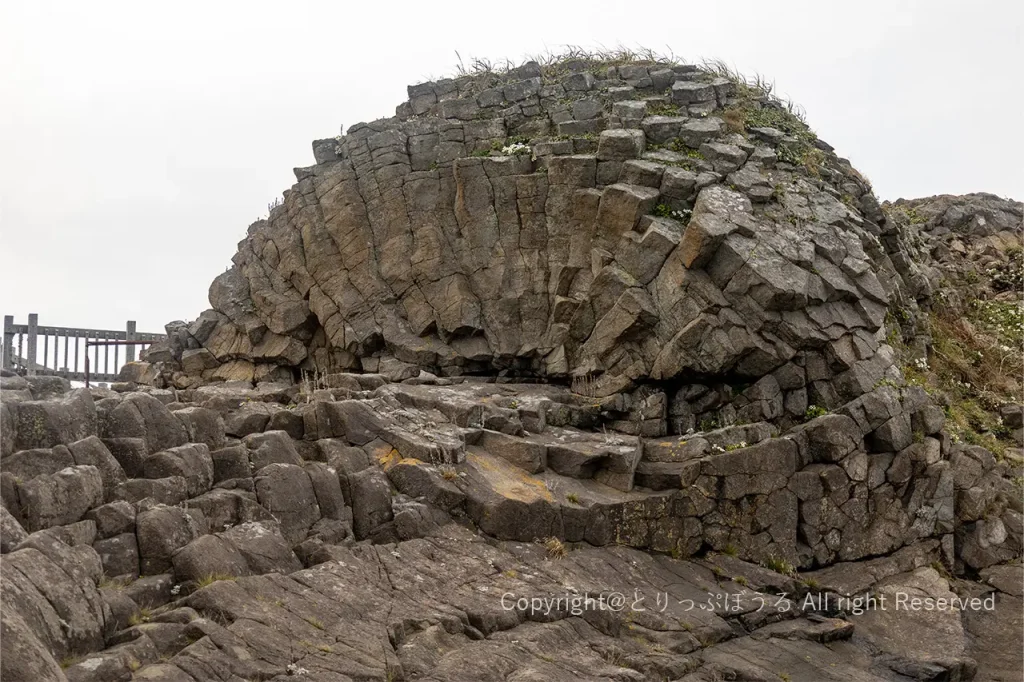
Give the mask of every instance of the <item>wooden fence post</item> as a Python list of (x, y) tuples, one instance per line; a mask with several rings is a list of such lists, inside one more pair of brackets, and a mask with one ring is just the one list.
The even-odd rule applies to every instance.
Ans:
[[(136, 321), (128, 319), (126, 327), (126, 341), (132, 341), (136, 340)], [(126, 362), (134, 362), (136, 358), (136, 350), (134, 345), (126, 345)]]
[(3, 369), (9, 370), (13, 369), (13, 352), (12, 348), (14, 340), (14, 319), (12, 315), (5, 315), (4, 320), (3, 336), (2, 365)]
[(37, 346), (38, 313), (30, 313), (28, 317), (28, 334), (26, 358), (27, 366), (26, 374), (31, 376), (36, 374)]

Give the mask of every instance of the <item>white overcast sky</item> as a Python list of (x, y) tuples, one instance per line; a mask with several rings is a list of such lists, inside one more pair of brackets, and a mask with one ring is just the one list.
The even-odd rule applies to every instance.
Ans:
[(565, 45), (649, 47), (672, 52), (689, 61), (718, 57), (747, 73), (761, 72), (806, 109), (810, 125), (867, 176), (881, 199), (985, 191), (1024, 200), (1021, 32), (1024, 1), (1005, 1), (715, 2), (711, 1), (467, 2), (230, 2), (222, 0), (159, 2), (1, 0), (0, 9), (0, 311), (23, 322), (28, 312), (39, 312), (41, 324), (122, 329), (125, 319), (137, 319), (140, 331), (159, 331), (171, 319), (192, 319), (207, 307), (207, 286), (228, 264), (249, 223), (294, 181), (291, 168), (312, 164), (310, 140), (336, 135), (340, 126), (392, 115), (408, 84), (451, 73), (457, 55), (515, 59)]

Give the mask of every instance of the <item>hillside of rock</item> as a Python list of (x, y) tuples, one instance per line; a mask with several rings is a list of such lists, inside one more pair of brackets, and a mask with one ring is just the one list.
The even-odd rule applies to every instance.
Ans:
[[(534, 62), (509, 72), (415, 85), (393, 118), (352, 126), (343, 137), (314, 142), (315, 166), (295, 170), (298, 181), (264, 220), (252, 224), (228, 270), (210, 286), (211, 306), (194, 323), (175, 326), (175, 346), (150, 356), (161, 364), (163, 384), (185, 389), (201, 379), (285, 379), (300, 371), (370, 371), (394, 375), (413, 365), (441, 376), (503, 374), (550, 379), (591, 378), (602, 396), (650, 382), (680, 383), (694, 376), (757, 379), (804, 355), (844, 356), (843, 364), (870, 358), (890, 300), (927, 295), (927, 280), (911, 261), (890, 258), (905, 251), (896, 224), (885, 217), (865, 180), (780, 102), (753, 86), (689, 65), (610, 65), (571, 62), (543, 69)], [(827, 366), (816, 380), (830, 380), (836, 372)]]
[(52, 377), (0, 376), (0, 597), (3, 601), (0, 673), (4, 680), (219, 682), (306, 680), (609, 681), (1020, 680), (1024, 631), (1024, 446), (1021, 203), (983, 194), (879, 203), (868, 182), (769, 90), (718, 67), (621, 60), (568, 59), (412, 86), (395, 115), (313, 143), (315, 159), (266, 219), (253, 224), (198, 320), (168, 324), (168, 335), (109, 388), (76, 389)]

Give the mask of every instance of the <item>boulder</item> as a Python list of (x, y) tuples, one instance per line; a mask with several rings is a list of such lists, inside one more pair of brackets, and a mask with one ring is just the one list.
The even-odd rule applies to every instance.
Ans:
[[(92, 563), (99, 569), (99, 559), (91, 547), (72, 548), (56, 539), (39, 537), (35, 546), (25, 546), (4, 556), (4, 569), (0, 576), (4, 597), (4, 616), (17, 612), (49, 652), (58, 659), (102, 648), (106, 611), (96, 586), (99, 575), (87, 567)], [(5, 660), (10, 650), (5, 640), (3, 652)]]
[(0, 552), (5, 554), (10, 551), (28, 537), (28, 534), (17, 519), (4, 507), (0, 507)]
[(188, 491), (186, 479), (178, 475), (157, 479), (129, 479), (115, 491), (115, 498), (135, 503), (148, 499), (156, 503), (170, 505), (177, 505), (188, 498)]
[(226, 480), (249, 477), (254, 472), (250, 465), (249, 455), (246, 448), (240, 445), (235, 445), (210, 452), (214, 471), (213, 480), (215, 484)]
[(219, 534), (219, 537), (226, 541), (232, 546), (245, 558), (248, 569), (251, 574), (258, 575), (269, 573), (281, 573), (288, 574), (301, 569), (301, 564), (280, 532), (274, 522), (247, 522)]
[(204, 443), (211, 451), (225, 447), (225, 429), (224, 420), (216, 411), (203, 407), (189, 407), (173, 411), (173, 416), (180, 421), (186, 430), (188, 441), (194, 443)]
[(103, 438), (141, 438), (146, 444), (146, 453), (152, 453), (185, 444), (188, 440), (188, 435), (184, 426), (161, 401), (149, 394), (136, 392), (128, 395), (104, 417), (101, 427)]
[(188, 508), (201, 510), (212, 532), (222, 531), (234, 526), (251, 521), (261, 521), (274, 519), (273, 515), (258, 503), (255, 493), (242, 490), (228, 490), (220, 488), (216, 488), (195, 498), (188, 500), (186, 504)]
[(37, 448), (51, 448), (57, 445), (69, 444), (97, 433), (96, 413), (94, 401), (90, 393), (84, 389), (77, 389), (57, 399), (27, 401), (18, 403), (14, 418), (14, 451)]
[(310, 477), (302, 467), (293, 464), (275, 463), (261, 468), (255, 478), (256, 492), (260, 505), (269, 511), (280, 523), (280, 532), (289, 543), (293, 545), (304, 539), (310, 527), (321, 518), (321, 513)]
[(104, 574), (109, 577), (124, 576), (137, 577), (140, 569), (138, 543), (134, 533), (128, 532), (95, 541), (93, 546), (101, 560)]
[(141, 574), (151, 575), (171, 570), (174, 553), (201, 535), (206, 534), (205, 520), (201, 515), (186, 511), (176, 507), (157, 505), (145, 511), (141, 511), (136, 518), (136, 526)]
[(205, 535), (197, 538), (182, 548), (176, 551), (172, 558), (175, 577), (179, 582), (189, 582), (198, 583), (203, 580), (241, 577), (249, 574), (249, 567), (244, 556), (231, 542), (215, 535)]
[(76, 463), (70, 451), (66, 446), (60, 445), (51, 448), (40, 448), (20, 451), (6, 457), (3, 461), (3, 470), (21, 481), (27, 481), (44, 474), (53, 474)]
[(146, 478), (157, 479), (179, 476), (185, 480), (188, 497), (194, 497), (210, 489), (214, 478), (214, 465), (207, 445), (203, 443), (183, 445), (150, 455), (143, 460), (142, 473)]
[(256, 433), (245, 436), (242, 441), (247, 449), (251, 472), (258, 472), (266, 466), (275, 463), (300, 465), (302, 461), (288, 434), (284, 431), (268, 431), (263, 433)]
[(135, 507), (129, 502), (122, 500), (118, 500), (97, 507), (91, 510), (85, 515), (86, 519), (95, 522), (97, 535), (101, 539), (105, 539), (124, 533), (134, 532), (136, 513)]
[(97, 436), (91, 436), (82, 440), (71, 443), (68, 447), (74, 459), (74, 463), (81, 466), (94, 466), (99, 472), (103, 483), (104, 493), (104, 499), (108, 501), (112, 500), (117, 487), (126, 481), (127, 477), (123, 468), (104, 443)]
[(141, 476), (142, 471), (142, 463), (149, 452), (145, 439), (141, 438), (127, 437), (125, 438), (103, 438), (102, 441), (110, 453), (120, 465), (126, 476), (130, 478)]
[(368, 468), (349, 476), (350, 498), (353, 516), (353, 529), (358, 540), (367, 538), (380, 527), (393, 519), (393, 513), (391, 503), (391, 487), (385, 474), (377, 468)]
[(32, 531), (73, 523), (82, 518), (87, 511), (102, 504), (104, 499), (104, 487), (100, 472), (95, 466), (72, 466), (50, 475), (41, 475), (19, 485), (18, 492), (27, 530)]

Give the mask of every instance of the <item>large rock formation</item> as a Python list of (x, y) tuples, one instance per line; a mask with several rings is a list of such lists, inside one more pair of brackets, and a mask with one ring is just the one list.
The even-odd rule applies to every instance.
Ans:
[(606, 66), (580, 62), (543, 69), (532, 63), (510, 72), (414, 85), (394, 118), (352, 126), (343, 137), (314, 142), (316, 165), (295, 170), (298, 181), (266, 218), (251, 225), (230, 268), (210, 286), (211, 309), (190, 324), (173, 325), (170, 347), (150, 353), (150, 360), (164, 360), (166, 383), (182, 388), (203, 380), (284, 378), (288, 369), (393, 372), (409, 364), (443, 375), (503, 373), (548, 378), (593, 377), (602, 396), (650, 381), (691, 383), (694, 377), (720, 376), (750, 382), (790, 363), (822, 365), (813, 381), (823, 381), (874, 355), (889, 300), (928, 295), (927, 281), (910, 261), (894, 262), (888, 254), (904, 252), (896, 224), (885, 217), (864, 179), (781, 104), (758, 89), (689, 65)]
[[(948, 359), (990, 333), (1019, 350), (1024, 327), (966, 327), (948, 338), (955, 299), (988, 300), (1001, 311), (1020, 310), (1020, 204), (980, 194), (879, 205), (865, 180), (781, 104), (749, 84), (688, 65), (579, 61), (413, 86), (395, 118), (352, 127), (344, 137), (314, 142), (317, 165), (296, 171), (298, 183), (240, 245), (234, 266), (211, 286), (211, 309), (191, 323), (180, 323), (111, 389), (77, 390), (48, 378), (3, 376), (0, 535), (4, 680), (382, 680), (955, 680), (1020, 678), (1024, 458), (1019, 379), (994, 384), (995, 369), (1020, 360), (959, 365)], [(984, 390), (965, 387), (970, 370), (987, 379)], [(934, 607), (897, 610), (899, 599)]]

